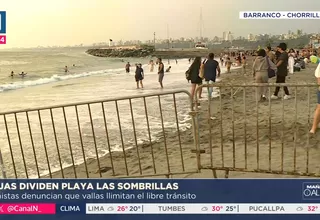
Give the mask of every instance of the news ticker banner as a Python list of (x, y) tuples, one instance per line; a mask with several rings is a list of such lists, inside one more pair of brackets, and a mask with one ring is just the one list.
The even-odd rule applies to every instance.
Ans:
[(241, 179), (232, 180), (228, 179), (223, 180), (215, 179), (124, 179), (120, 180), (112, 179), (67, 179), (61, 180), (40, 179), (36, 180), (0, 180), (0, 215), (22, 215), (67, 215), (72, 214), (87, 215), (150, 214), (188, 214), (193, 215), (236, 214), (240, 215), (253, 214), (295, 214), (320, 214), (320, 180), (316, 179)]
[(4, 11), (0, 11), (0, 44), (6, 44), (6, 12)]
[(320, 11), (242, 11), (240, 12), (239, 13), (239, 18), (242, 19), (294, 19), (292, 20), (299, 19), (320, 19)]

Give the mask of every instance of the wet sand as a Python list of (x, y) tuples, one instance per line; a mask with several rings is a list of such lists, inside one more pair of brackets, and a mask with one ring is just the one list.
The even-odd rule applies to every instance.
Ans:
[[(320, 168), (319, 162), (320, 156), (319, 148), (320, 132), (314, 136), (308, 134), (312, 123), (313, 113), (316, 106), (316, 87), (310, 89), (290, 87), (291, 100), (274, 100), (262, 102), (257, 102), (254, 88), (248, 88), (244, 90), (235, 88), (221, 88), (221, 98), (216, 98), (210, 101), (211, 112), (210, 117), (215, 116), (214, 120), (209, 119), (208, 100), (201, 101), (198, 117), (200, 148), (203, 152), (201, 156), (201, 164), (203, 168), (199, 174), (192, 129), (178, 133), (166, 132), (165, 136), (155, 143), (145, 143), (137, 148), (130, 149), (125, 152), (114, 152), (99, 159), (100, 169), (98, 167), (98, 161), (94, 159), (88, 160), (86, 164), (82, 164), (75, 167), (77, 178), (98, 178), (139, 177), (143, 176), (161, 178), (167, 177), (178, 178), (213, 178), (214, 176), (211, 168), (220, 169), (230, 169), (229, 178), (285, 178), (289, 177), (299, 178), (298, 173), (311, 176), (318, 173)], [(251, 71), (252, 58), (248, 60), (247, 74), (242, 74), (240, 70), (236, 70), (230, 74), (224, 74), (222, 82), (240, 84), (253, 82)], [(287, 83), (315, 83), (314, 72), (316, 64), (309, 64), (306, 69), (288, 76)], [(70, 167), (63, 170), (65, 178), (75, 178), (74, 168)], [(61, 172), (57, 172), (52, 175), (53, 178), (61, 178)], [(217, 171), (217, 177), (225, 177), (225, 172)], [(274, 86), (268, 93), (272, 95), (274, 90)], [(284, 94), (281, 88), (279, 96)], [(296, 175), (279, 175), (284, 173)], [(264, 174), (271, 171), (275, 171), (270, 174)], [(206, 94), (205, 87), (202, 95)], [(274, 78), (269, 82), (275, 82)], [(254, 173), (257, 169), (260, 173)], [(252, 172), (241, 172), (245, 170)]]

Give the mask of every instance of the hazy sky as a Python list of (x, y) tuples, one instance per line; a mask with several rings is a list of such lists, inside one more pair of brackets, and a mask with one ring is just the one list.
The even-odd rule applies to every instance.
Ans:
[(169, 27), (169, 34), (171, 38), (199, 36), (200, 7), (202, 8), (203, 20), (203, 37), (222, 36), (223, 31), (231, 31), (236, 36), (247, 36), (247, 34), (270, 33), (274, 34), (285, 33), (289, 30), (302, 29), (306, 32), (318, 32), (320, 28), (319, 24), (320, 20), (239, 20), (239, 11), (261, 10), (284, 11), (315, 11), (320, 8), (320, 0), (232, 0), (135, 0), (1, 0), (0, 11), (7, 10), (7, 47), (25, 47), (55, 45), (71, 45), (83, 43), (88, 44), (98, 42), (104, 42), (111, 38), (116, 41), (133, 39), (144, 40), (153, 39), (153, 32), (156, 32), (156, 38), (167, 38), (167, 23)]

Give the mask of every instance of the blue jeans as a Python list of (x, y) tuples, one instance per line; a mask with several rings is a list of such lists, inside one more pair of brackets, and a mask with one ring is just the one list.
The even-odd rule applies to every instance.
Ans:
[[(213, 97), (212, 96), (213, 91), (213, 87), (207, 87), (208, 95), (209, 98)], [(210, 85), (214, 83), (211, 79), (210, 81), (206, 81), (207, 85)]]

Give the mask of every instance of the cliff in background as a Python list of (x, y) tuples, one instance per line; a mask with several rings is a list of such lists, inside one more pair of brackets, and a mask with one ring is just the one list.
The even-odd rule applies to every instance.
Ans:
[(146, 45), (143, 45), (139, 46), (130, 46), (112, 47), (108, 48), (90, 49), (85, 52), (93, 56), (102, 57), (145, 57), (150, 56), (154, 53), (155, 49), (153, 46)]

